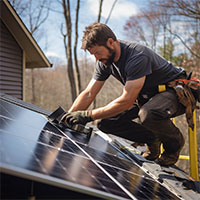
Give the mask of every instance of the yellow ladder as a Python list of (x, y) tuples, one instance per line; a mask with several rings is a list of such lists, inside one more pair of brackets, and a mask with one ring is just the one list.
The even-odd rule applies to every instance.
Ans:
[(190, 171), (190, 175), (195, 179), (198, 181), (199, 181), (198, 166), (197, 145), (197, 132), (196, 115), (196, 109), (193, 113), (194, 126), (194, 130), (193, 131), (190, 127), (188, 131), (189, 131), (189, 149)]
[[(198, 181), (199, 181), (198, 164), (198, 158), (197, 153), (198, 155), (197, 148), (197, 131), (196, 114), (196, 109), (193, 113), (194, 129), (193, 131), (191, 128), (188, 128), (189, 136), (189, 156), (184, 155), (180, 155), (179, 158), (180, 159), (186, 159), (190, 161), (190, 173), (191, 177)], [(172, 119), (175, 125), (176, 125), (176, 118), (174, 118)], [(163, 152), (163, 147), (161, 147), (161, 152)]]

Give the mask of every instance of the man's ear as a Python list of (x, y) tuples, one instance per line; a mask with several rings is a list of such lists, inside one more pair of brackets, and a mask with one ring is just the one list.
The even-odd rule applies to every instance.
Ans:
[(114, 41), (112, 38), (108, 38), (106, 43), (107, 47), (111, 48), (112, 49), (113, 49)]

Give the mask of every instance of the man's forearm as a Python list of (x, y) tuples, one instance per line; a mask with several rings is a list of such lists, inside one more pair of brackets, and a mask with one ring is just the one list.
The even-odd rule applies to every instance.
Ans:
[(89, 107), (92, 102), (94, 98), (94, 96), (93, 98), (89, 92), (87, 92), (83, 91), (76, 99), (71, 107), (68, 111), (69, 112), (71, 112), (79, 110), (85, 110)]
[(95, 79), (91, 79), (91, 80), (86, 89), (82, 92), (81, 93), (77, 98), (70, 109), (67, 111), (70, 112), (81, 110), (85, 110), (88, 109), (88, 108), (102, 87), (105, 81), (96, 81)]
[(103, 107), (95, 109), (91, 111), (91, 116), (93, 120), (100, 119), (102, 119), (114, 116), (126, 110), (130, 109), (133, 105), (144, 83), (145, 77), (143, 77), (136, 80), (127, 81), (123, 91), (122, 95), (107, 105)]
[(114, 116), (124, 111), (129, 109), (133, 106), (134, 102), (132, 101), (126, 101), (122, 100), (120, 97), (111, 102), (107, 105), (103, 107), (98, 108), (91, 111), (91, 116), (93, 120), (100, 119), (102, 119)]

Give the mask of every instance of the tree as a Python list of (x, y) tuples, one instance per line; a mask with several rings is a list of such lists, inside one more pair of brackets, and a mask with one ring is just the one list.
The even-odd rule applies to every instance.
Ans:
[(129, 20), (126, 23), (124, 27), (125, 31), (127, 31), (129, 37), (133, 38), (136, 41), (140, 42), (142, 41), (148, 46), (155, 50), (156, 48), (156, 44), (159, 32), (160, 32), (160, 24), (158, 20), (158, 16), (160, 16), (160, 12), (159, 11), (149, 10), (142, 10), (140, 14), (133, 16), (131, 16)]
[[(43, 0), (38, 3), (40, 4), (33, 4), (32, 0), (29, 0), (27, 6), (27, 18), (28, 22), (29, 30), (32, 35), (39, 39), (39, 35), (41, 38), (41, 33), (42, 33), (40, 28), (45, 21), (47, 20), (49, 13), (50, 1)], [(34, 68), (32, 69), (31, 70), (32, 90), (32, 103), (34, 104), (36, 100), (35, 80), (34, 72)], [(35, 36), (38, 32), (39, 28), (40, 30), (38, 36)]]
[(170, 9), (170, 13), (173, 15), (183, 16), (194, 20), (200, 20), (200, 1), (198, 0), (165, 0), (166, 1), (159, 0), (158, 3), (155, 2), (157, 5), (162, 7), (167, 8), (168, 12)]
[[(26, 13), (26, 11), (28, 7), (27, 8), (28, 2), (27, 1), (15, 0), (9, 0), (9, 1), (13, 7), (14, 7), (20, 17), (21, 15), (22, 19), (25, 11)], [(26, 14), (25, 15), (26, 17)]]
[[(36, 1), (28, 0), (23, 1), (19, 0), (11, 0), (10, 2), (17, 12), (22, 19), (24, 21), (32, 36), (39, 40), (40, 37), (41, 39), (42, 31), (41, 27), (47, 19), (49, 15), (51, 0), (43, 0), (35, 2)], [(33, 100), (30, 102), (34, 104), (36, 99), (35, 88), (35, 82), (34, 69), (31, 69), (31, 73), (32, 93), (32, 99)]]
[[(196, 40), (199, 36), (200, 32), (199, 33), (200, 21), (200, 1), (198, 0), (189, 0), (191, 1), (185, 0), (167, 0), (163, 1), (159, 0), (152, 3), (158, 8), (156, 9), (162, 9), (163, 11), (162, 15), (169, 15), (172, 17), (173, 23), (179, 23), (179, 29), (174, 29), (166, 26), (167, 31), (172, 35), (173, 35), (180, 40), (180, 41), (190, 53), (194, 56), (198, 58), (200, 58), (199, 54), (192, 50), (190, 43), (191, 44), (192, 44), (196, 42)], [(185, 29), (185, 33), (183, 33), (183, 29)]]
[(101, 20), (101, 16), (103, 3), (103, 0), (100, 0), (99, 5), (99, 9), (97, 22), (100, 22)]
[(77, 94), (75, 79), (73, 67), (72, 54), (72, 25), (71, 20), (70, 5), (70, 1), (68, 0), (62, 0), (63, 16), (64, 14), (65, 23), (66, 33), (63, 32), (63, 27), (61, 27), (61, 33), (62, 31), (64, 45), (67, 59), (67, 65), (68, 75), (70, 83), (70, 87), (72, 96), (72, 101), (76, 100)]
[(168, 40), (166, 44), (165, 43), (165, 47), (159, 47), (158, 49), (158, 53), (163, 56), (166, 60), (173, 62), (173, 60), (174, 54), (173, 56), (174, 50), (174, 46), (173, 42), (171, 38), (168, 38)]
[[(151, 1), (148, 6), (144, 9), (137, 15), (130, 18), (126, 23), (124, 28), (130, 36), (138, 41), (142, 41), (148, 46), (156, 50), (156, 45), (157, 41), (163, 41), (163, 55), (165, 58), (166, 47), (169, 38), (174, 40), (175, 38), (179, 40), (179, 47), (182, 42), (182, 46), (187, 49), (189, 54), (190, 54), (198, 59), (200, 57), (198, 53), (192, 48), (192, 44), (196, 43), (200, 35), (199, 30), (200, 24), (199, 15), (200, 7), (199, 0), (194, 0), (190, 1), (184, 0), (168, 0), (164, 1), (158, 0), (160, 1)], [(163, 36), (161, 39), (161, 35)]]
[(42, 34), (42, 30), (41, 28), (47, 19), (49, 15), (51, 0), (42, 0), (38, 1), (26, 0), (23, 1), (19, 0), (11, 0), (10, 2), (15, 9), (26, 25), (30, 32), (37, 40), (38, 41)]
[(75, 25), (75, 35), (74, 50), (74, 60), (76, 72), (78, 85), (78, 92), (79, 94), (82, 90), (81, 80), (80, 76), (80, 72), (78, 62), (77, 55), (77, 51), (78, 35), (78, 26), (79, 16), (80, 0), (77, 0), (76, 14)]
[(113, 10), (117, 2), (117, 0), (115, 0), (113, 3), (108, 16), (105, 22), (105, 24), (107, 24), (111, 16)]

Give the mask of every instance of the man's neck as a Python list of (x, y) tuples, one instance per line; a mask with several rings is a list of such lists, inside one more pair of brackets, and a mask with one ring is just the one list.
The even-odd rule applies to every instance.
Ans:
[(118, 39), (115, 43), (115, 55), (114, 62), (117, 62), (119, 59), (121, 55), (120, 41), (119, 43)]

